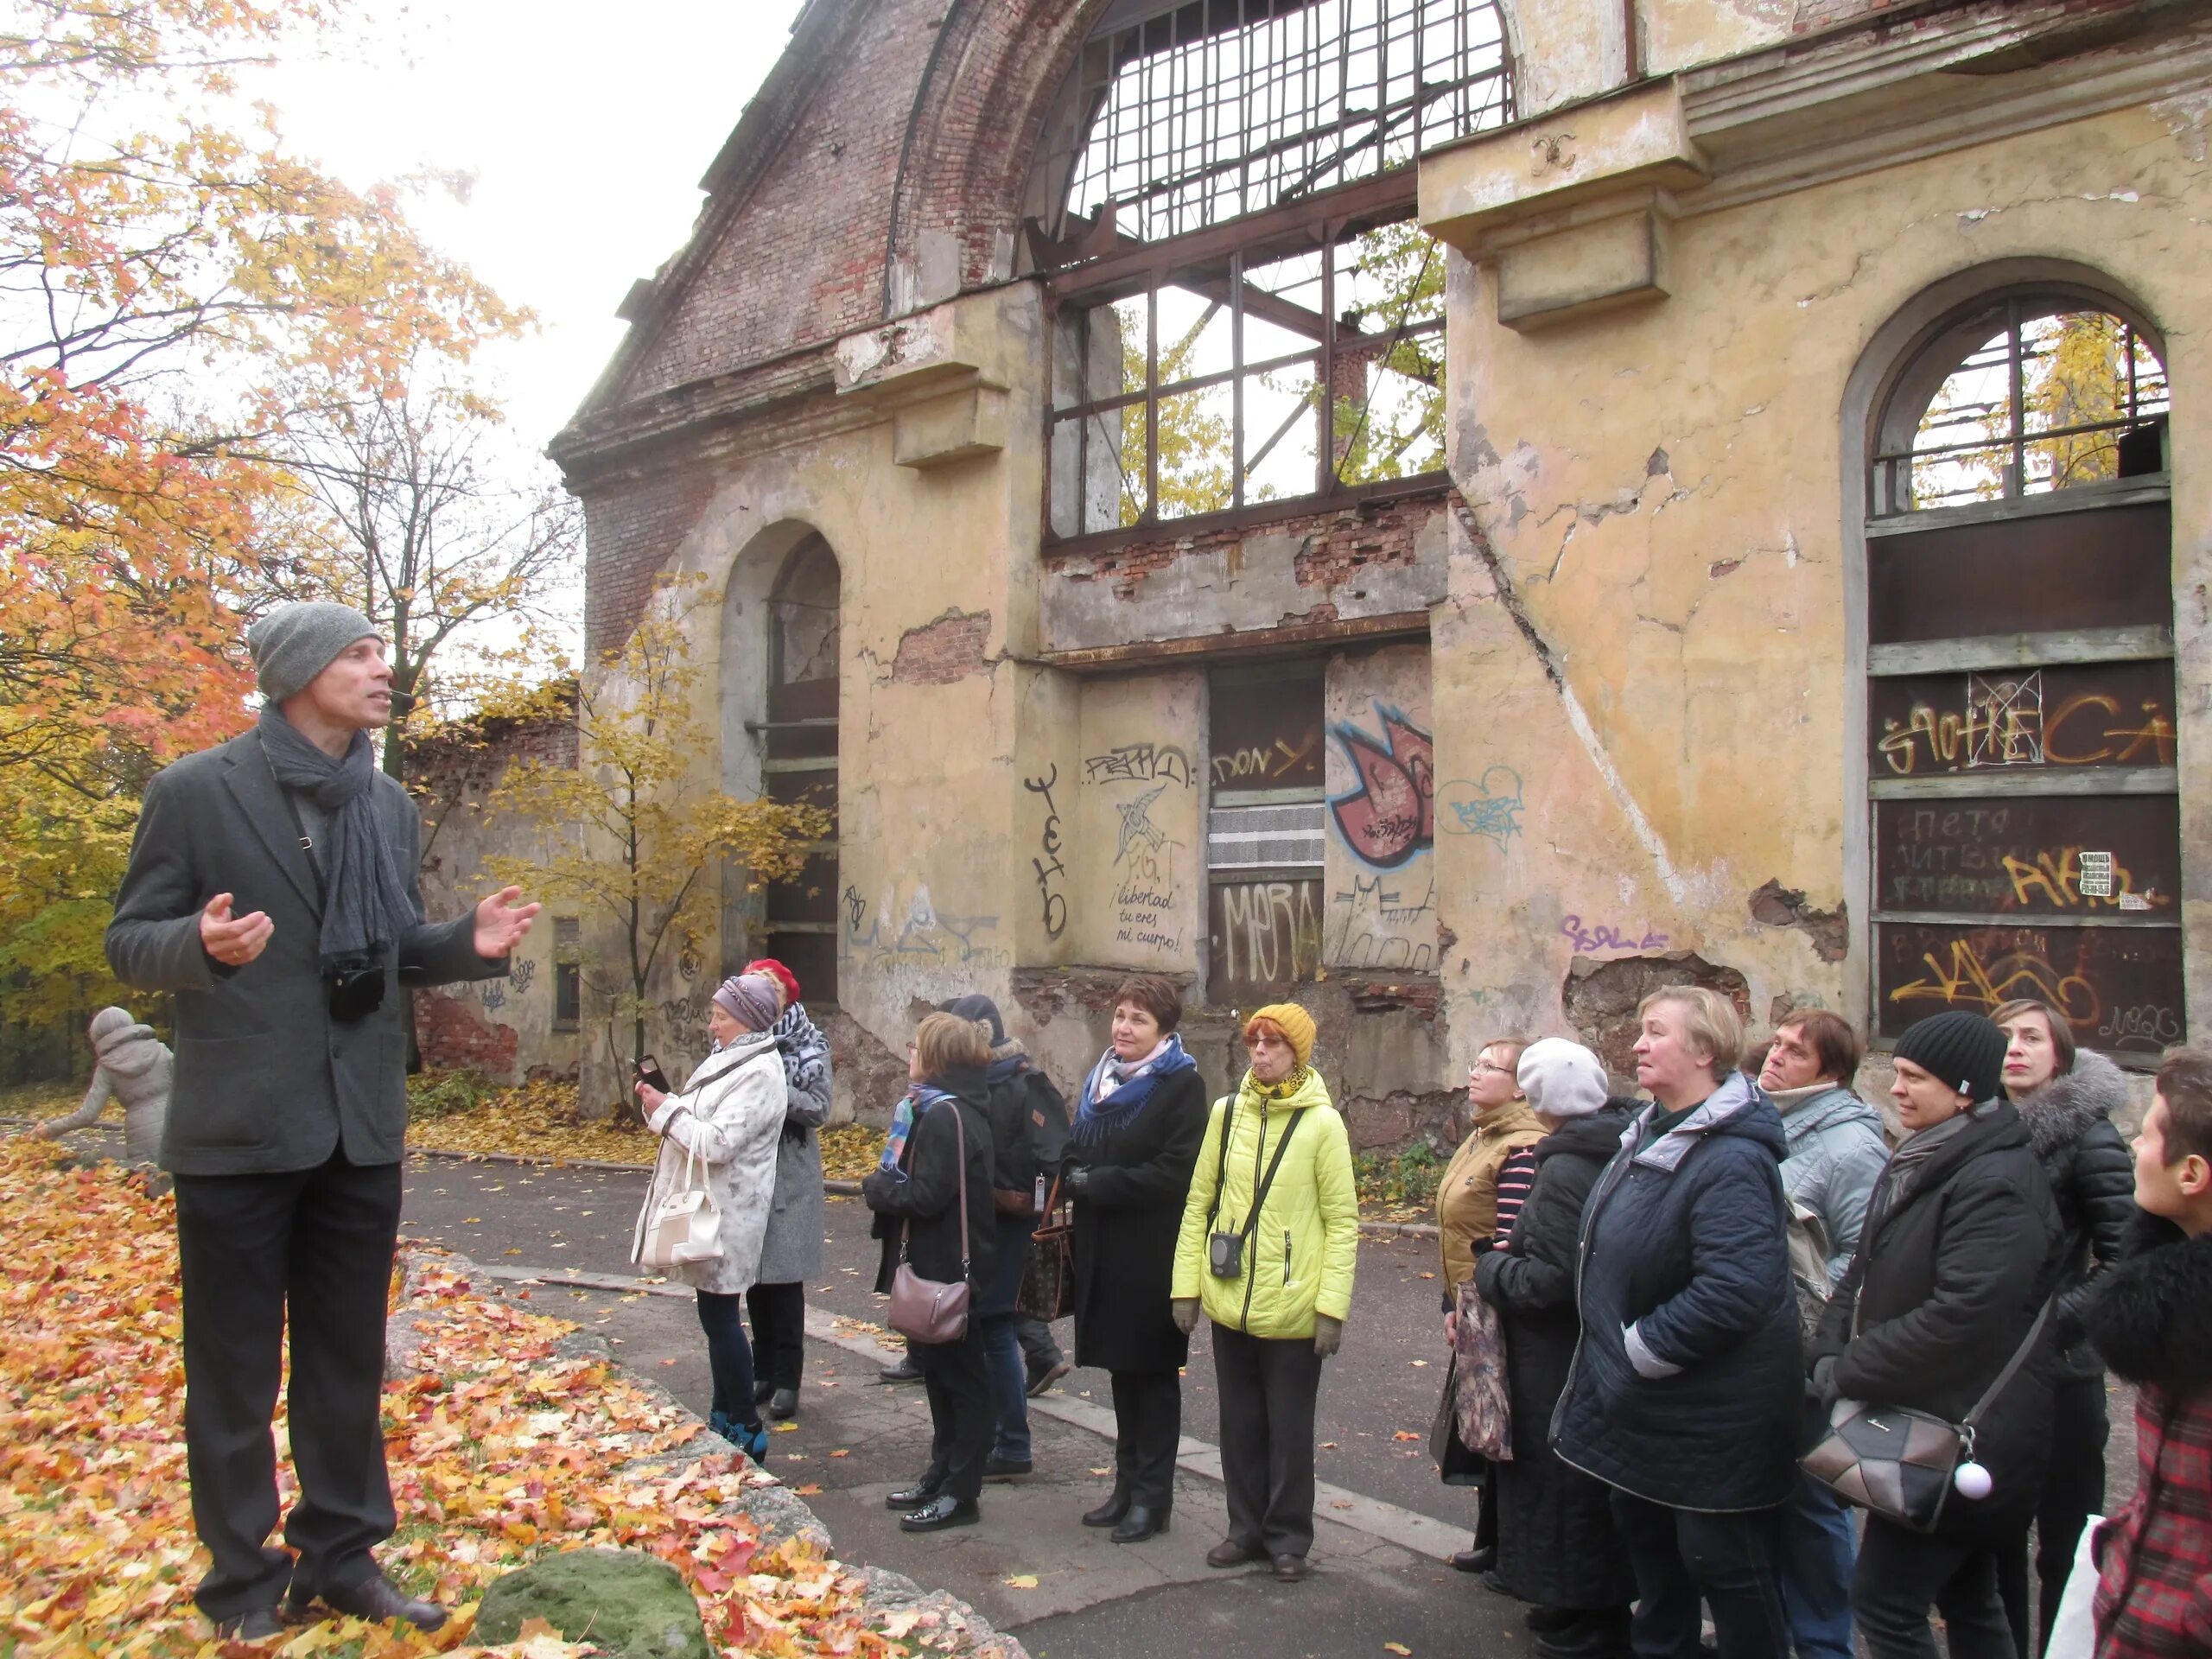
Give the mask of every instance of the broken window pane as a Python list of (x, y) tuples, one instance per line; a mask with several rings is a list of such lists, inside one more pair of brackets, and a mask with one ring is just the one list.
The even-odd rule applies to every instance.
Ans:
[(1145, 459), (1146, 404), (1140, 402), (1092, 414), (1062, 417), (1054, 423), (1050, 453), (1050, 486), (1052, 534), (1063, 537), (1124, 528), (1142, 521), (1148, 501)]
[(1225, 510), (1233, 505), (1233, 391), (1228, 384), (1217, 384), (1198, 391), (1162, 396), (1159, 400), (1157, 518), (1169, 519)]
[(1189, 0), (1131, 18), (1124, 6), (1086, 43), (1058, 106), (1065, 113), (1037, 159), (1041, 175), (1065, 184), (1065, 212), (1147, 242), (1162, 239), (1412, 164), (1426, 147), (1510, 120), (1513, 107), (1504, 34), (1496, 5), (1468, 0)]

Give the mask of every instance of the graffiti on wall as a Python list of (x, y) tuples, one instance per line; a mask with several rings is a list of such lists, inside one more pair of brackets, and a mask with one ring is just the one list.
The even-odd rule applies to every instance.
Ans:
[(1413, 727), (1402, 709), (1376, 702), (1375, 710), (1380, 730), (1372, 734), (1347, 721), (1331, 728), (1357, 775), (1357, 787), (1329, 801), (1334, 825), (1345, 845), (1360, 861), (1377, 869), (1398, 869), (1433, 846), (1435, 817), (1433, 745), (1431, 735)]
[(1054, 762), (1048, 775), (1024, 779), (1025, 791), (1041, 796), (1046, 817), (1039, 840), (1039, 854), (1032, 860), (1040, 898), (1042, 919), (1048, 939), (1058, 940), (1064, 931), (1067, 922), (1066, 898), (1055, 884), (1065, 878), (1065, 866), (1061, 857), (1063, 843), (1060, 817), (1052, 793), (1058, 782), (1058, 767)]
[(926, 886), (917, 882), (904, 907), (896, 906), (887, 891), (862, 929), (849, 905), (848, 921), (839, 940), (842, 957), (867, 968), (882, 968), (906, 963), (979, 969), (1002, 969), (1012, 965), (1011, 953), (999, 944), (997, 915), (952, 915), (937, 910)]
[(2034, 926), (2007, 927), (1880, 923), (1877, 953), (1879, 1027), (1883, 1034), (1895, 1035), (1924, 1015), (1950, 1007), (1986, 1014), (2005, 1001), (2038, 999), (2062, 1012), (2079, 1043), (2100, 1048), (2152, 1051), (2187, 1039), (2183, 1006), (2180, 930), (2175, 928)]
[(1888, 775), (1909, 776), (2000, 768), (2061, 768), (2097, 765), (2172, 766), (2177, 736), (2171, 664), (2153, 662), (2056, 665), (2020, 672), (1917, 676), (1876, 680), (1871, 688), (1873, 761)]
[(1600, 924), (1586, 924), (1580, 915), (1569, 915), (1563, 919), (1559, 931), (1573, 943), (1577, 954), (1590, 955), (1613, 950), (1637, 951), (1659, 950), (1667, 949), (1669, 935), (1645, 928)]
[(1187, 753), (1179, 746), (1138, 742), (1117, 746), (1085, 760), (1084, 783), (1091, 784), (1115, 782), (1159, 782), (1195, 788), (1196, 776)]
[(1331, 929), (1327, 960), (1339, 966), (1393, 969), (1420, 973), (1430, 971), (1434, 963), (1435, 944), (1414, 940), (1408, 933), (1433, 921), (1434, 885), (1433, 876), (1415, 881), (1381, 874), (1355, 877), (1351, 889), (1336, 891), (1331, 898)]
[(1323, 932), (1320, 880), (1312, 877), (1260, 878), (1216, 883), (1211, 891), (1211, 992), (1213, 1001), (1241, 1007), (1265, 1001), (1318, 973)]
[(1441, 786), (1437, 793), (1443, 810), (1438, 814), (1438, 824), (1447, 834), (1477, 836), (1489, 840), (1502, 852), (1522, 830), (1520, 819), (1524, 809), (1522, 781), (1516, 770), (1503, 765), (1493, 765), (1476, 780), (1455, 779)]
[(1211, 757), (1212, 780), (1217, 788), (1254, 790), (1273, 788), (1300, 781), (1305, 774), (1313, 770), (1319, 758), (1321, 739), (1318, 726), (1307, 729), (1296, 741), (1278, 735), (1269, 746), (1253, 744)]

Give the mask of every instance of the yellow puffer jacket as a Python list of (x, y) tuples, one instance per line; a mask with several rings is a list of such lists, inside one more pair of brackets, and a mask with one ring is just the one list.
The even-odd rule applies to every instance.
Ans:
[[(1236, 1096), (1225, 1166), (1220, 1143), (1231, 1099), (1216, 1102), (1193, 1173), (1178, 1242), (1172, 1287), (1174, 1299), (1200, 1298), (1205, 1315), (1218, 1323), (1262, 1338), (1311, 1338), (1317, 1313), (1343, 1321), (1348, 1315), (1356, 1268), (1358, 1217), (1354, 1173), (1346, 1128), (1319, 1074), (1309, 1070), (1287, 1090), (1265, 1089), (1247, 1073)], [(1208, 1233), (1240, 1231), (1282, 1135), (1294, 1118), (1298, 1123), (1235, 1278), (1217, 1277), (1208, 1268)], [(1207, 1216), (1215, 1207), (1217, 1170), (1224, 1191), (1211, 1229)]]

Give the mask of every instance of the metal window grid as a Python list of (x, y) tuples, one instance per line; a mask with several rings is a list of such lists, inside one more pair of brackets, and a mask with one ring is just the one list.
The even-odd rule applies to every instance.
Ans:
[(1425, 148), (1511, 119), (1513, 76), (1497, 9), (1485, 0), (1190, 0), (1186, 4), (1101, 34), (1080, 59), (1079, 108), (1095, 112), (1070, 180), (1067, 207), (1089, 216), (1112, 202), (1117, 229), (1148, 242), (1176, 236), (1410, 164)]

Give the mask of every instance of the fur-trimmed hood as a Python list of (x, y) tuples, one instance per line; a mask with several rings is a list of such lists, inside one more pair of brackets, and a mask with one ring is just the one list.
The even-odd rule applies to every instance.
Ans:
[(2120, 1262), (2101, 1279), (2082, 1316), (2091, 1341), (2113, 1372), (2134, 1384), (2152, 1383), (2184, 1393), (2212, 1383), (2212, 1234), (2190, 1238), (2172, 1223), (2139, 1211), (2130, 1229)]
[(2014, 1101), (2029, 1132), (2032, 1148), (2040, 1158), (2077, 1140), (2096, 1120), (2110, 1117), (2129, 1102), (2126, 1077), (2110, 1059), (2091, 1050), (2078, 1051), (2073, 1068)]

